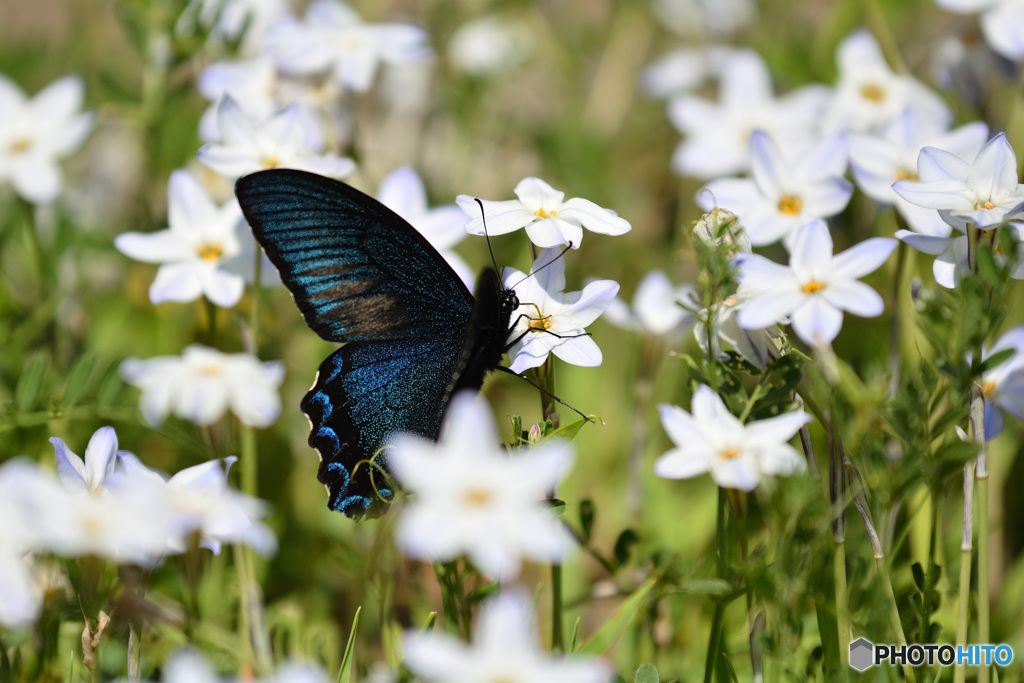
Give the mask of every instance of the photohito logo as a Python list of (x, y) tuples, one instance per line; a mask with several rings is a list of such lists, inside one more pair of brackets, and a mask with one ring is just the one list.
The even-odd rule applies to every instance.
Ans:
[(955, 645), (946, 644), (876, 645), (862, 637), (850, 642), (849, 651), (850, 666), (861, 673), (872, 666), (884, 663), (901, 666), (907, 664), (911, 666), (933, 665), (950, 666), (957, 664), (971, 666), (995, 664), (999, 666), (1008, 666), (1013, 660), (1013, 649), (1005, 644), (993, 645), (989, 644)]

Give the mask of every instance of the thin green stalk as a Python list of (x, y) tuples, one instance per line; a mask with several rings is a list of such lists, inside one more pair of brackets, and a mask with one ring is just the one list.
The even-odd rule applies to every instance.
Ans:
[(49, 296), (50, 264), (45, 250), (39, 237), (35, 206), (28, 201), (19, 197), (18, 202), (25, 219), (26, 234), (31, 252), (30, 258), (34, 260), (39, 280), (39, 302), (46, 302)]
[(850, 632), (847, 589), (845, 540), (845, 520), (846, 480), (838, 434), (834, 433), (835, 427), (830, 415), (827, 423), (830, 458), (830, 477), (829, 488), (832, 510), (832, 527), (834, 546), (833, 563), (838, 641), (841, 670), (846, 674), (849, 669), (849, 646)]
[[(978, 614), (978, 642), (985, 644), (990, 643), (990, 602), (988, 578), (989, 533), (988, 524), (988, 475), (984, 426), (985, 399), (983, 391), (976, 383), (972, 383), (970, 391), (970, 422), (972, 439), (980, 446), (980, 450), (974, 461), (974, 475), (976, 482), (978, 529), (977, 541), (978, 551), (978, 574), (977, 578), (978, 590), (977, 602)], [(983, 659), (978, 670), (978, 683), (988, 683), (990, 676), (990, 667)], [(965, 478), (970, 477), (970, 472), (965, 470)]]
[[(719, 488), (716, 518), (717, 568), (717, 575), (719, 579), (727, 579), (728, 559), (728, 532), (726, 524), (726, 517), (727, 495), (725, 489)], [(721, 648), (722, 625), (726, 603), (722, 598), (718, 598), (710, 631), (705, 663), (704, 683), (710, 683)]]
[(130, 624), (129, 629), (127, 660), (127, 675), (130, 682), (135, 683), (141, 680), (141, 636), (142, 626), (140, 622), (140, 625)]
[[(963, 490), (963, 516), (960, 573), (958, 593), (958, 616), (956, 634), (956, 646), (966, 645), (970, 616), (969, 612), (970, 594), (971, 562), (973, 548), (972, 537), (972, 527), (973, 495), (974, 483), (972, 463), (967, 463), (964, 467)], [(964, 683), (966, 675), (966, 669), (964, 664), (958, 662), (954, 669), (954, 683)]]
[[(565, 651), (564, 620), (564, 607), (562, 566), (558, 563), (552, 563), (551, 568), (552, 592), (552, 651), (561, 653)], [(538, 383), (543, 389), (540, 393), (543, 419), (548, 420), (557, 428), (559, 415), (556, 411), (554, 375), (550, 357), (536, 371)], [(557, 486), (549, 492), (549, 498), (558, 498)]]

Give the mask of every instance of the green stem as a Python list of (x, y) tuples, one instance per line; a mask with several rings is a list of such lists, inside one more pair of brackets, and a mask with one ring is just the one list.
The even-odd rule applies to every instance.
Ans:
[[(562, 566), (558, 563), (552, 563), (551, 568), (552, 592), (552, 648), (554, 652), (565, 652), (563, 588)], [(558, 428), (559, 415), (556, 411), (554, 375), (550, 357), (536, 370), (537, 382), (544, 390), (540, 392), (543, 419), (551, 422), (553, 427)], [(553, 499), (558, 497), (557, 485), (549, 493), (549, 498)]]
[(833, 563), (838, 641), (841, 670), (845, 676), (849, 669), (849, 646), (850, 632), (848, 604), (846, 566), (845, 533), (846, 479), (841, 444), (830, 415), (827, 423), (830, 457), (830, 483), (829, 487), (832, 510), (832, 529), (834, 545)]
[[(879, 554), (875, 558), (877, 570), (882, 581), (882, 585), (888, 605), (890, 624), (898, 644), (906, 647), (907, 642), (887, 565), (883, 555)], [(903, 669), (906, 680), (910, 683), (916, 683), (915, 668), (908, 663), (903, 663)]]
[[(718, 493), (718, 501), (716, 517), (717, 575), (719, 579), (727, 579), (728, 565), (728, 533), (726, 522), (727, 492), (719, 486)], [(722, 625), (726, 602), (720, 597), (716, 602), (715, 611), (709, 636), (709, 640), (705, 663), (704, 683), (710, 683), (721, 648)]]
[[(963, 519), (959, 585), (958, 592), (958, 616), (956, 634), (956, 646), (966, 645), (970, 618), (969, 608), (970, 600), (970, 586), (973, 543), (972, 542), (972, 520), (974, 483), (972, 463), (964, 465), (963, 492)], [(966, 669), (964, 664), (958, 662), (954, 669), (954, 683), (964, 683), (966, 676)]]

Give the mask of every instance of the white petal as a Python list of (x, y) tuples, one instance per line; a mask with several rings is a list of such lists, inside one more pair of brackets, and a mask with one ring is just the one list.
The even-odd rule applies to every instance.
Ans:
[(884, 311), (884, 302), (880, 295), (868, 285), (857, 281), (850, 280), (830, 284), (820, 295), (824, 297), (827, 302), (836, 308), (844, 310), (861, 317), (876, 317)]
[(897, 241), (889, 238), (870, 238), (835, 256), (832, 263), (832, 279), (858, 279), (876, 270), (887, 261), (897, 245)]
[(841, 330), (843, 315), (841, 311), (830, 304), (821, 297), (809, 297), (806, 302), (792, 313), (792, 327), (802, 341), (813, 347), (823, 346), (831, 343)]

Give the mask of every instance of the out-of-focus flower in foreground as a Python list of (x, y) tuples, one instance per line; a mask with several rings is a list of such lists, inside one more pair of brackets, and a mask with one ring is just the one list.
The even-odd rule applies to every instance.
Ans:
[(10, 182), (18, 194), (28, 201), (37, 204), (45, 204), (54, 200), (61, 190), (62, 173), (57, 161), (75, 152), (93, 127), (95, 116), (91, 113), (80, 113), (84, 95), (82, 80), (76, 76), (67, 76), (52, 83), (31, 99), (12, 81), (0, 74), (0, 183)]
[(537, 643), (530, 599), (520, 593), (505, 591), (482, 606), (471, 645), (448, 634), (430, 632), (408, 635), (405, 645), (406, 665), (418, 675), (433, 683), (481, 683), (485, 681), (508, 683), (537, 683), (541, 681), (557, 681), (561, 683), (602, 683), (608, 680), (610, 671), (601, 661), (583, 657), (555, 657), (543, 653)]
[(752, 245), (759, 246), (771, 244), (781, 239), (790, 249), (796, 229), (813, 220), (831, 217), (844, 209), (853, 193), (853, 185), (843, 177), (847, 162), (847, 149), (844, 139), (837, 137), (822, 141), (800, 152), (782, 149), (771, 137), (762, 131), (755, 131), (750, 137), (752, 178), (726, 178), (711, 181), (698, 193), (697, 202), (706, 212), (719, 206), (735, 213), (743, 225)]
[(939, 210), (941, 217), (952, 225), (963, 228), (969, 223), (980, 229), (994, 228), (1013, 218), (1019, 217), (1024, 206), (1024, 185), (1018, 182), (1016, 156), (1004, 134), (1000, 133), (987, 142), (978, 152), (971, 164), (951, 152), (933, 147), (924, 147), (918, 158), (918, 182), (905, 179), (896, 181), (892, 187), (903, 198), (918, 206)]
[[(160, 683), (240, 683), (244, 681), (248, 683), (319, 683), (327, 683), (331, 680), (323, 670), (318, 666), (296, 662), (286, 662), (267, 676), (255, 679), (250, 675), (242, 678), (234, 677), (223, 677), (218, 675), (213, 665), (201, 651), (189, 648), (184, 648), (176, 651), (169, 657), (163, 667)], [(129, 683), (124, 678), (116, 683)]]
[(777, 264), (760, 255), (750, 254), (737, 256), (740, 283), (749, 293), (750, 298), (738, 312), (738, 321), (741, 326), (750, 329), (762, 329), (791, 318), (794, 331), (808, 345), (819, 347), (831, 344), (841, 329), (844, 310), (862, 317), (875, 317), (882, 313), (885, 303), (875, 290), (857, 280), (882, 266), (898, 243), (891, 238), (871, 238), (833, 257), (833, 243), (827, 227), (822, 221), (814, 221), (797, 230), (788, 267)]
[(149, 291), (150, 300), (155, 304), (166, 302), (190, 302), (204, 296), (217, 306), (232, 307), (241, 299), (245, 285), (244, 270), (252, 271), (254, 265), (244, 256), (255, 257), (252, 249), (244, 250), (243, 246), (248, 239), (241, 211), (236, 201), (232, 200), (221, 206), (216, 205), (196, 179), (187, 171), (179, 170), (172, 173), (168, 190), (168, 229), (151, 233), (128, 232), (115, 238), (115, 246), (124, 254), (139, 261), (161, 264)]
[(378, 189), (377, 198), (386, 206), (403, 218), (425, 237), (449, 264), (471, 291), (474, 285), (474, 272), (462, 258), (451, 249), (466, 237), (465, 224), (468, 216), (456, 205), (450, 204), (429, 208), (427, 202), (427, 192), (421, 179), (413, 168), (403, 167), (394, 171), (385, 178)]
[(1020, 420), (1024, 420), (1024, 326), (1018, 326), (1003, 334), (982, 356), (984, 360), (999, 352), (1012, 349), (1013, 353), (1006, 360), (985, 372), (981, 379), (981, 384), (985, 399), (985, 438), (990, 441), (1002, 432), (1004, 425), (1004, 412), (1012, 415)]
[(278, 390), (284, 375), (284, 365), (279, 362), (260, 362), (256, 357), (246, 353), (229, 354), (198, 344), (187, 346), (181, 356), (163, 356), (147, 359), (127, 358), (120, 366), (121, 378), (142, 390), (141, 411), (149, 424), (159, 424), (169, 413), (202, 426), (211, 425), (229, 409), (245, 424), (264, 428), (276, 420), (282, 410)]
[(531, 268), (529, 277), (518, 270), (506, 268), (503, 273), (505, 287), (515, 291), (521, 306), (512, 313), (514, 325), (509, 333), (509, 341), (514, 342), (509, 350), (511, 361), (510, 370), (517, 373), (541, 365), (551, 353), (568, 363), (586, 367), (599, 366), (603, 359), (601, 350), (584, 330), (610, 306), (620, 287), (615, 281), (599, 280), (588, 283), (581, 292), (565, 293), (565, 264), (559, 249), (552, 247), (541, 251)]
[(680, 302), (692, 304), (691, 297), (694, 288), (687, 286), (675, 286), (664, 272), (659, 270), (651, 270), (640, 282), (634, 294), (632, 307), (617, 297), (611, 302), (605, 314), (606, 320), (625, 329), (645, 332), (652, 335), (670, 337), (681, 334), (692, 326), (694, 318), (687, 310), (680, 306)]
[(554, 488), (570, 466), (572, 454), (567, 444), (551, 443), (511, 454), (501, 448), (493, 416), (486, 401), (471, 392), (461, 392), (452, 399), (437, 444), (413, 435), (399, 435), (392, 440), (387, 456), (396, 479), (414, 496), (400, 518), (397, 541), (407, 555), (435, 562), (452, 560), (464, 554), (484, 573), (504, 579), (516, 577), (523, 557), (543, 562), (560, 562), (570, 542), (558, 519), (553, 515), (544, 501), (546, 492)]
[(57, 474), (65, 488), (72, 492), (83, 492), (93, 495), (99, 495), (105, 492), (105, 480), (113, 473), (120, 453), (117, 448), (118, 443), (116, 433), (111, 426), (101, 428), (94, 433), (86, 448), (84, 460), (68, 448), (63, 439), (51, 436), (50, 441), (55, 450)]
[(1019, 0), (936, 0), (937, 5), (952, 12), (963, 13), (982, 13), (980, 21), (983, 34), (988, 45), (996, 52), (1010, 60), (1020, 62), (1024, 57), (1024, 3)]
[(317, 0), (309, 5), (302, 20), (288, 16), (269, 29), (266, 38), (266, 49), (281, 70), (287, 73), (312, 75), (331, 74), (334, 79), (350, 90), (361, 92), (369, 90), (380, 62), (404, 62), (418, 60), (429, 56), (430, 52), (426, 45), (426, 32), (421, 28), (410, 24), (394, 23), (365, 24), (355, 11), (346, 4), (337, 0)]
[(325, 145), (322, 128), (306, 109), (295, 103), (259, 122), (247, 116), (229, 94), (221, 99), (217, 114), (220, 137), (218, 141), (209, 143), (199, 149), (197, 156), (200, 161), (221, 175), (234, 178), (256, 171), (275, 168), (291, 168), (304, 170), (339, 179), (349, 174), (355, 169), (355, 163), (349, 158), (323, 152)]
[(532, 243), (542, 248), (564, 245), (579, 248), (585, 226), (588, 230), (609, 235), (621, 235), (631, 230), (630, 223), (616, 215), (613, 211), (605, 209), (586, 199), (574, 198), (564, 201), (564, 193), (553, 188), (540, 178), (528, 177), (519, 182), (514, 191), (519, 199), (503, 201), (482, 200), (484, 217), (480, 215), (480, 207), (474, 197), (460, 194), (456, 200), (463, 212), (472, 217), (465, 227), (467, 232), (477, 235), (500, 235), (524, 228)]
[(656, 461), (654, 468), (658, 476), (674, 479), (690, 478), (708, 472), (719, 487), (751, 491), (759, 484), (762, 476), (786, 476), (804, 471), (806, 462), (788, 442), (811, 417), (805, 412), (793, 412), (744, 424), (729, 412), (719, 396), (708, 386), (700, 384), (692, 398), (690, 413), (677, 406), (662, 404), (659, 409), (663, 426), (676, 447), (663, 455)]

